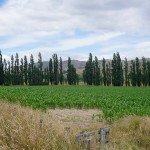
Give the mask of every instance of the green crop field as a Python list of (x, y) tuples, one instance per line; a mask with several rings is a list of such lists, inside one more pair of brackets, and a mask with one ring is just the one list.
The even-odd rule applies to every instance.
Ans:
[(107, 119), (116, 119), (127, 116), (131, 115), (146, 116), (150, 116), (150, 88), (148, 87), (106, 87), (84, 86), (13, 86), (7, 87), (1, 86), (0, 89), (0, 99), (4, 100), (5, 99), (11, 102), (15, 102), (18, 101), (24, 106), (29, 106), (35, 109), (40, 108), (40, 109), (57, 108), (57, 107), (62, 108), (97, 108), (103, 111), (103, 116)]

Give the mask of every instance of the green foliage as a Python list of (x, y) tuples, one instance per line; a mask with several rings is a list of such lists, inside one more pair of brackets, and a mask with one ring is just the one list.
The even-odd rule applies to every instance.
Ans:
[(78, 84), (79, 80), (79, 78), (76, 72), (76, 67), (75, 69), (74, 65), (71, 64), (71, 59), (69, 56), (68, 60), (68, 64), (67, 75), (67, 80), (69, 85), (74, 85)]
[(103, 57), (102, 64), (102, 68), (103, 80), (104, 86), (106, 86), (107, 79), (106, 76), (106, 72), (105, 65), (106, 67), (105, 59)]
[(54, 81), (54, 85), (58, 85), (59, 83), (59, 77), (58, 64), (58, 59), (57, 54), (53, 54), (53, 62), (54, 68), (53, 66), (54, 70), (54, 76), (53, 77)]
[(117, 54), (114, 53), (112, 63), (112, 84), (115, 86), (122, 86), (124, 81), (123, 80), (123, 73), (122, 64), (119, 52), (115, 53)]
[(1, 50), (0, 52), (0, 85), (3, 85), (4, 81), (4, 73), (3, 68), (2, 57)]
[(64, 78), (63, 73), (62, 62), (62, 58), (60, 56), (60, 66), (59, 70), (60, 74), (59, 77), (60, 83), (62, 86)]
[(85, 86), (12, 86), (8, 87), (2, 86), (0, 88), (0, 99), (6, 99), (11, 102), (19, 101), (23, 106), (29, 106), (35, 109), (39, 108), (42, 109), (54, 108), (58, 107), (63, 108), (97, 108), (102, 110), (103, 112), (103, 116), (109, 121), (123, 117), (131, 115), (146, 116), (150, 116), (150, 88), (148, 87), (107, 87)]

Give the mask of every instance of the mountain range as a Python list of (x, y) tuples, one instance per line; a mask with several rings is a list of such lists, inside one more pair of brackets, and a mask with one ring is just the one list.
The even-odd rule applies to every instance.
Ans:
[[(72, 60), (71, 61), (71, 62), (74, 66), (76, 69), (77, 73), (81, 75), (85, 67), (87, 61)], [(67, 68), (68, 62), (67, 60), (63, 61), (62, 60), (62, 65), (64, 73), (66, 73), (68, 66)], [(43, 61), (43, 68), (44, 68), (48, 67), (49, 63), (48, 61)], [(105, 59), (106, 63), (107, 64), (113, 60), (110, 59)], [(100, 68), (102, 68), (102, 60), (99, 60)], [(130, 66), (131, 60), (128, 61), (128, 66)], [(150, 61), (150, 58), (146, 58), (146, 61)], [(140, 60), (139, 58), (140, 62), (142, 62), (141, 58)], [(122, 63), (124, 63), (124, 60), (122, 60)]]

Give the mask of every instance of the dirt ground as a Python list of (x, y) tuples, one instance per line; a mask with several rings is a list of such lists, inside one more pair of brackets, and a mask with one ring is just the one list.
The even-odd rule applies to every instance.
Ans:
[(96, 109), (81, 110), (77, 109), (49, 109), (48, 111), (49, 115), (51, 115), (62, 123), (67, 127), (72, 127), (77, 128), (81, 130), (84, 129), (89, 128), (94, 125), (100, 124), (99, 120), (99, 116), (103, 113), (100, 110)]

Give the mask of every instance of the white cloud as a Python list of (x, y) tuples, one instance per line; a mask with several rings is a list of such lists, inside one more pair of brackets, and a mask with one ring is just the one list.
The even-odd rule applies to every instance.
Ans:
[[(56, 39), (56, 44), (50, 43), (47, 39), (44, 44), (39, 47), (38, 44), (31, 50), (20, 52), (20, 57), (26, 55), (30, 56), (31, 52), (37, 59), (38, 52), (40, 51), (46, 60), (52, 53), (57, 52), (62, 53), (64, 51), (86, 46), (89, 46), (98, 42), (100, 43), (116, 37), (124, 33), (135, 34), (150, 34), (150, 8), (150, 1), (146, 0), (143, 1), (139, 0), (126, 1), (114, 0), (50, 0), (7, 0), (4, 6), (0, 8), (0, 37), (8, 37), (9, 41), (1, 42), (0, 44), (0, 48), (4, 49), (8, 48), (12, 49), (18, 47), (29, 45), (33, 43), (39, 43), (45, 39), (43, 38), (51, 38)], [(131, 58), (136, 55), (140, 56), (146, 54), (148, 57), (149, 53), (149, 41), (144, 42), (131, 44), (126, 43), (113, 45), (107, 45), (97, 53), (99, 56), (110, 57), (115, 50), (124, 49), (128, 49), (131, 51), (121, 51), (122, 55)], [(75, 29), (79, 29), (81, 31), (87, 31), (93, 33), (83, 38), (76, 39), (75, 35)], [(67, 33), (72, 38), (63, 40), (63, 33)], [(57, 35), (61, 35), (62, 39), (57, 39)], [(76, 56), (83, 59), (82, 57)], [(71, 55), (68, 51), (67, 53)], [(64, 57), (68, 55), (66, 54)]]
[(8, 0), (5, 6), (0, 9), (0, 18), (1, 22), (0, 27), (0, 35), (7, 35), (12, 34), (12, 35), (28, 33), (45, 31), (52, 32), (56, 32), (69, 31), (67, 30), (78, 28), (86, 30), (97, 31), (102, 32), (109, 31), (140, 33), (146, 32), (150, 33), (149, 27), (150, 25), (149, 17), (148, 13), (150, 4), (148, 0), (142, 2), (139, 0), (128, 1), (110, 0), (100, 0), (102, 1), (96, 0), (93, 1), (89, 0), (56, 0), (57, 1), (51, 0), (31, 0), (33, 1), (25, 0)]
[(119, 36), (125, 34), (123, 33), (106, 33), (104, 34), (98, 35), (94, 35), (83, 38), (73, 39), (66, 40), (61, 42), (60, 44), (60, 48), (64, 50), (73, 49), (73, 48), (77, 48), (90, 45), (97, 43), (98, 43), (110, 40), (111, 39)]

